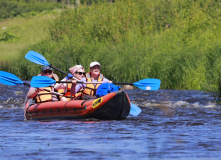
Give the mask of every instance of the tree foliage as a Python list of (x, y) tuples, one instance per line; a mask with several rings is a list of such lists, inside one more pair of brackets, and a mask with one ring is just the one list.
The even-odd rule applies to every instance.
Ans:
[(48, 11), (52, 10), (56, 8), (61, 8), (62, 6), (61, 4), (51, 0), (44, 1), (42, 0), (1, 0), (0, 3), (0, 20), (8, 18), (11, 18), (19, 16), (26, 16), (27, 14), (31, 15), (35, 15), (35, 14), (46, 10)]

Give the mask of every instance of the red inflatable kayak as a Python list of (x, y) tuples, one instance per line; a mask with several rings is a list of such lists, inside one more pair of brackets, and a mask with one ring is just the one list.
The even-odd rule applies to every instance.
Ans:
[(38, 120), (49, 119), (79, 119), (92, 118), (104, 120), (113, 120), (126, 119), (129, 114), (130, 110), (130, 101), (127, 94), (124, 91), (120, 90), (122, 91), (117, 91), (96, 99), (84, 100), (59, 101), (55, 102), (50, 102), (40, 103), (29, 106), (27, 102), (25, 109), (25, 118), (28, 120), (34, 119)]

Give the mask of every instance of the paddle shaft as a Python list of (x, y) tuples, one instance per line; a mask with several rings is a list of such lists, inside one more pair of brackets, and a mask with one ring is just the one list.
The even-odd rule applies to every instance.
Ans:
[[(51, 65), (49, 65), (49, 66), (62, 73), (66, 75), (67, 77), (68, 75), (69, 74)], [(80, 80), (74, 77), (71, 77), (74, 79), (78, 81)]]
[(49, 65), (49, 66), (62, 73), (66, 75), (67, 77), (68, 75), (69, 74), (51, 65)]
[[(76, 83), (81, 84), (101, 84), (105, 82), (81, 82), (79, 81)], [(113, 84), (122, 85), (133, 85), (133, 83), (126, 83), (116, 82), (118, 83), (113, 82)], [(56, 83), (73, 83), (70, 81), (56, 81)]]
[[(51, 92), (51, 93), (57, 95), (62, 96), (64, 95), (53, 91), (52, 91), (45, 89), (43, 89), (44, 91)], [(29, 86), (31, 85), (25, 82), (22, 84)]]
[(113, 82), (113, 84), (120, 85), (131, 85), (132, 87), (133, 83), (127, 83), (117, 82)]

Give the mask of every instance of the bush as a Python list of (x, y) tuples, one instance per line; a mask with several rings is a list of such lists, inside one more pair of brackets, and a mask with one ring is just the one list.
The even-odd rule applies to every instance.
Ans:
[(4, 31), (1, 35), (0, 33), (0, 42), (3, 41), (1, 42), (5, 41), (3, 42), (10, 41), (11, 41), (16, 37), (14, 36), (10, 33), (8, 31)]

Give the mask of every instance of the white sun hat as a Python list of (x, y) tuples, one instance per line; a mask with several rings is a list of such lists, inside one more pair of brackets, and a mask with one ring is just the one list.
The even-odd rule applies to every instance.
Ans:
[(96, 61), (90, 63), (90, 68), (96, 65), (100, 66), (101, 67), (100, 63)]

